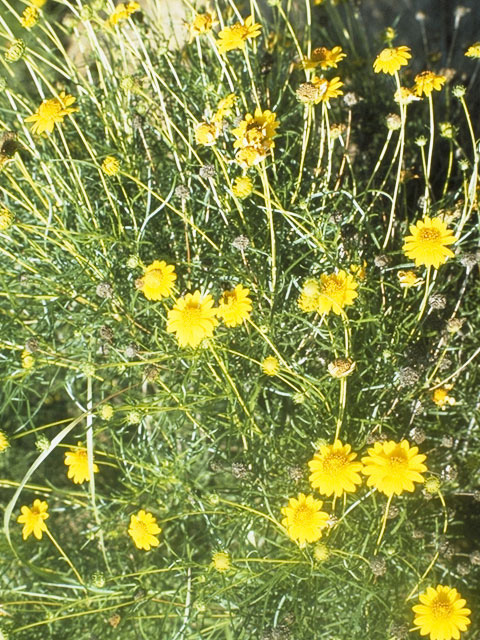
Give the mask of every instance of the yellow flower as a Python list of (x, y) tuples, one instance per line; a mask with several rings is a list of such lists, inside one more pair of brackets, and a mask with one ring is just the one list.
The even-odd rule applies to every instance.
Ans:
[(421, 95), (430, 96), (433, 90), (440, 91), (446, 80), (445, 76), (441, 75), (437, 75), (430, 71), (424, 71), (415, 76), (415, 84), (413, 90), (415, 94), (420, 97)]
[(274, 376), (278, 374), (280, 367), (278, 359), (274, 356), (268, 356), (261, 362), (261, 366), (263, 373), (269, 376)]
[(100, 413), (101, 418), (106, 421), (107, 421), (111, 420), (114, 414), (114, 409), (112, 405), (108, 404), (104, 404), (101, 408)]
[(330, 313), (332, 310), (335, 314), (340, 315), (344, 306), (353, 304), (354, 299), (358, 296), (356, 289), (358, 285), (351, 275), (342, 270), (335, 274), (322, 274), (320, 277), (320, 290), (317, 311), (320, 313)]
[(313, 278), (310, 278), (305, 281), (302, 288), (301, 293), (297, 301), (298, 305), (303, 312), (310, 312), (317, 311), (319, 303), (319, 298), (321, 289), (319, 281)]
[(192, 294), (186, 294), (186, 296), (178, 299), (172, 309), (168, 311), (167, 332), (176, 334), (178, 342), (181, 347), (189, 346), (194, 347), (198, 346), (204, 338), (212, 337), (214, 330), (218, 323), (216, 317), (217, 309), (213, 308), (214, 301), (209, 293), (203, 297), (198, 289)]
[(363, 264), (354, 264), (350, 265), (350, 272), (358, 279), (363, 281), (366, 277), (366, 271), (367, 263), (364, 259)]
[(448, 395), (448, 393), (452, 387), (450, 386), (445, 386), (437, 388), (433, 391), (432, 398), (433, 402), (442, 409), (444, 409), (448, 406), (452, 406), (456, 404), (456, 399)]
[(290, 498), (288, 506), (282, 507), (281, 512), (286, 517), (282, 520), (282, 524), (287, 530), (289, 537), (300, 544), (305, 544), (305, 542), (315, 542), (321, 538), (323, 529), (327, 526), (329, 518), (329, 514), (320, 510), (324, 503), (314, 498), (311, 494), (307, 496), (303, 493), (299, 493), (297, 498)]
[(225, 552), (215, 552), (212, 556), (212, 565), (217, 571), (222, 572), (228, 571), (231, 567), (231, 562), (229, 554)]
[(264, 159), (269, 151), (275, 144), (272, 138), (276, 135), (276, 129), (280, 124), (276, 119), (276, 114), (268, 110), (263, 111), (259, 108), (256, 108), (254, 115), (248, 114), (232, 132), (236, 139), (233, 146), (239, 150), (236, 155), (236, 158), (239, 163), (246, 166), (252, 166), (258, 163)]
[(472, 613), (466, 606), (466, 601), (455, 588), (451, 588), (447, 586), (438, 585), (436, 588), (428, 587), (426, 591), (418, 596), (421, 604), (412, 607), (415, 614), (414, 624), (418, 626), (422, 636), (429, 635), (431, 640), (459, 640), (460, 632), (464, 632), (471, 622), (468, 616)]
[(244, 288), (242, 284), (238, 284), (233, 290), (225, 291), (220, 298), (219, 305), (217, 312), (217, 316), (222, 318), (227, 327), (234, 327), (243, 323), (249, 316), (252, 309), (252, 300), (248, 297), (249, 289)]
[(252, 193), (253, 187), (252, 180), (247, 176), (236, 177), (232, 187), (232, 192), (236, 198), (245, 198)]
[(70, 114), (78, 110), (77, 108), (70, 106), (75, 102), (76, 98), (62, 91), (57, 98), (48, 99), (43, 101), (35, 113), (25, 119), (25, 122), (33, 122), (31, 129), (34, 134), (41, 134), (45, 132), (50, 133), (52, 132), (56, 123), (62, 123), (65, 116)]
[(201, 145), (208, 146), (214, 145), (219, 134), (219, 131), (217, 125), (213, 123), (201, 122), (195, 130), (195, 135), (196, 143)]
[(113, 176), (117, 174), (119, 170), (120, 164), (119, 160), (113, 156), (107, 156), (104, 160), (101, 166), (102, 170), (105, 174), (109, 176)]
[(216, 24), (215, 15), (207, 12), (202, 14), (196, 14), (194, 20), (189, 26), (193, 38), (194, 37), (203, 34), (208, 33), (213, 27)]
[(213, 118), (215, 122), (221, 122), (225, 118), (232, 114), (232, 109), (237, 99), (235, 94), (232, 93), (227, 96), (219, 101), (217, 105), (217, 110)]
[(1, 453), (7, 449), (10, 445), (9, 440), (7, 436), (4, 432), (0, 430), (0, 453)]
[(245, 19), (244, 23), (237, 23), (230, 27), (227, 27), (220, 31), (218, 35), (217, 45), (220, 53), (224, 53), (231, 50), (238, 49), (244, 49), (246, 40), (258, 37), (261, 30), (261, 25), (257, 23), (253, 23), (253, 17), (251, 15)]
[(164, 261), (155, 260), (154, 262), (147, 266), (142, 277), (135, 282), (135, 286), (142, 291), (147, 299), (157, 301), (163, 298), (168, 297), (172, 294), (174, 288), (174, 284), (177, 277), (174, 265), (169, 265)]
[(467, 57), (476, 58), (480, 58), (480, 42), (476, 42), (468, 48), (464, 55)]
[(23, 350), (21, 357), (22, 368), (27, 370), (32, 368), (34, 366), (35, 360), (34, 356), (27, 350)]
[(14, 220), (14, 214), (5, 207), (0, 206), (0, 231), (4, 231), (8, 229), (12, 224)]
[(404, 238), (403, 250), (406, 256), (415, 261), (416, 266), (424, 265), (428, 267), (432, 266), (436, 268), (445, 263), (448, 258), (454, 256), (453, 252), (446, 246), (455, 243), (457, 239), (452, 232), (439, 217), (433, 218), (426, 216), (423, 221), (419, 221), (414, 225), (409, 225), (411, 235)]
[(319, 65), (321, 69), (336, 68), (338, 64), (346, 55), (340, 46), (335, 46), (331, 50), (325, 47), (320, 47), (313, 50), (310, 58), (305, 58), (302, 65), (305, 69), (316, 69)]
[(142, 510), (140, 510), (137, 515), (132, 514), (131, 517), (128, 532), (137, 548), (149, 551), (152, 547), (156, 547), (159, 545), (159, 541), (156, 535), (161, 533), (162, 529), (157, 525), (156, 518), (149, 512)]
[[(88, 465), (88, 457), (87, 450), (81, 446), (81, 443), (78, 443), (77, 447), (72, 447), (69, 451), (65, 453), (65, 457), (64, 464), (69, 467), (67, 475), (68, 478), (73, 480), (74, 484), (80, 484), (86, 481), (90, 481), (90, 477)], [(93, 468), (94, 473), (97, 473), (99, 470), (98, 466), (94, 463)]]
[(315, 76), (312, 80), (312, 83), (317, 90), (318, 94), (314, 101), (315, 104), (322, 102), (328, 103), (330, 99), (343, 95), (343, 91), (340, 90), (344, 83), (340, 81), (340, 77), (333, 77), (330, 81), (324, 78), (319, 78)]
[(347, 444), (343, 445), (340, 440), (336, 440), (333, 445), (322, 445), (320, 449), (308, 463), (312, 473), (309, 478), (310, 483), (313, 488), (318, 488), (319, 493), (328, 496), (334, 494), (336, 498), (342, 496), (344, 492), (355, 492), (358, 485), (362, 482), (361, 477), (358, 472), (362, 469), (362, 463), (358, 461), (354, 462), (357, 454), (351, 451), (351, 446)]
[(406, 289), (412, 287), (417, 287), (422, 285), (424, 281), (423, 278), (419, 277), (415, 272), (411, 270), (407, 271), (400, 270), (397, 274), (399, 281), (400, 287)]
[(408, 64), (408, 59), (411, 58), (410, 48), (406, 46), (399, 46), (397, 47), (386, 48), (382, 50), (373, 63), (374, 72), (377, 73), (381, 72), (393, 75), (399, 70), (401, 66)]
[(132, 0), (125, 5), (124, 3), (119, 3), (116, 7), (114, 12), (110, 16), (107, 22), (108, 25), (115, 26), (120, 22), (129, 18), (132, 14), (140, 9), (140, 4), (137, 2)]
[(26, 7), (23, 12), (22, 17), (20, 21), (22, 27), (28, 29), (32, 28), (38, 21), (39, 15), (39, 10), (35, 7)]
[(21, 514), (16, 521), (19, 523), (24, 524), (22, 532), (23, 538), (25, 540), (33, 533), (35, 537), (39, 540), (41, 539), (44, 531), (47, 531), (47, 526), (44, 521), (50, 516), (47, 512), (48, 508), (47, 502), (36, 499), (33, 503), (32, 508), (25, 506), (21, 506)]
[(373, 448), (368, 449), (368, 456), (362, 458), (363, 465), (362, 474), (369, 476), (367, 483), (369, 487), (373, 486), (379, 491), (390, 497), (394, 494), (400, 495), (404, 491), (414, 492), (414, 482), (423, 483), (425, 478), (421, 474), (428, 469), (423, 463), (426, 458), (424, 454), (418, 454), (418, 446), (411, 447), (405, 439), (399, 443), (392, 441), (376, 442)]
[(32, 5), (35, 7), (40, 8), (44, 6), (45, 5), (47, 0), (30, 0), (31, 5)]

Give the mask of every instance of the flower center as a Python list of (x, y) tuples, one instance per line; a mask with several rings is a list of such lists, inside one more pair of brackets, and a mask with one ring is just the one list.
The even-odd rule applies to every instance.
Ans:
[(306, 505), (302, 505), (297, 507), (293, 516), (293, 520), (294, 524), (301, 526), (310, 526), (313, 524), (313, 520), (314, 512), (311, 507)]
[(399, 470), (407, 465), (408, 459), (404, 451), (398, 446), (388, 457), (390, 469), (394, 472)]
[(444, 620), (450, 618), (453, 612), (453, 607), (449, 600), (441, 596), (440, 596), (433, 601), (431, 606), (433, 615), (436, 619)]
[(152, 287), (160, 287), (163, 283), (163, 273), (160, 269), (155, 269), (148, 272), (144, 277), (145, 285)]
[(237, 296), (235, 291), (228, 291), (223, 293), (222, 299), (222, 303), (227, 306), (231, 306), (237, 302)]
[(42, 105), (42, 115), (45, 117), (52, 118), (58, 115), (62, 108), (62, 106), (57, 99), (48, 100), (48, 101)]
[(347, 464), (347, 460), (345, 455), (341, 453), (332, 453), (325, 458), (323, 462), (323, 469), (326, 473), (335, 474), (340, 470)]
[(193, 302), (189, 302), (185, 307), (182, 313), (185, 324), (197, 325), (201, 319), (201, 308), (199, 304)]
[(426, 241), (431, 241), (438, 240), (441, 236), (441, 234), (439, 230), (435, 228), (424, 228), (420, 230), (419, 235), (420, 239)]
[(342, 291), (343, 289), (343, 283), (335, 275), (331, 275), (326, 279), (322, 283), (322, 293), (328, 296), (333, 295)]
[(395, 53), (396, 53), (394, 49), (384, 49), (380, 54), (379, 56), (380, 60), (385, 61), (389, 61), (395, 57)]

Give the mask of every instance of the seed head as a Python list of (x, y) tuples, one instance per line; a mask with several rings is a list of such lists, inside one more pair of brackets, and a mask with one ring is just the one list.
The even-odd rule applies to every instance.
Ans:
[(249, 247), (250, 243), (249, 238), (243, 235), (240, 235), (235, 238), (232, 243), (232, 246), (236, 249), (242, 252), (243, 252)]
[(442, 310), (446, 307), (447, 299), (446, 301), (446, 296), (442, 294), (437, 293), (430, 296), (429, 301), (429, 305), (431, 309), (436, 310)]
[(400, 129), (401, 125), (401, 119), (399, 115), (395, 113), (391, 113), (387, 115), (386, 120), (386, 124), (388, 129), (392, 131), (394, 131)]
[(378, 577), (385, 575), (387, 568), (385, 558), (381, 556), (377, 556), (370, 560), (370, 568), (373, 574)]
[(210, 179), (215, 177), (216, 173), (215, 167), (213, 165), (209, 164), (205, 164), (200, 168), (199, 173), (200, 177), (204, 179)]
[(105, 298), (111, 298), (113, 294), (113, 289), (111, 284), (107, 282), (102, 282), (97, 285), (96, 289), (96, 293), (98, 297)]

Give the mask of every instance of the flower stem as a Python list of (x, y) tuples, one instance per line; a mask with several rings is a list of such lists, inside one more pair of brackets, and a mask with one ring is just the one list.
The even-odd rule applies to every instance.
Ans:
[(389, 497), (385, 508), (385, 512), (382, 521), (381, 529), (377, 540), (376, 546), (375, 555), (377, 554), (386, 528), (386, 525), (388, 517), (390, 505), (393, 498), (393, 492)]
[(85, 584), (83, 580), (75, 567), (71, 561), (55, 539), (47, 526), (45, 532), (60, 554), (70, 567), (81, 585), (84, 586)]
[(262, 182), (267, 216), (270, 233), (271, 255), (271, 283), (270, 287), (272, 294), (275, 290), (277, 273), (276, 260), (276, 242), (273, 218), (273, 214), (269, 182), (264, 163), (261, 163), (259, 170)]

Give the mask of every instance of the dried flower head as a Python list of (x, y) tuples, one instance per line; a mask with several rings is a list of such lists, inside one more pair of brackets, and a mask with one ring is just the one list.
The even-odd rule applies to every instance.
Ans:
[(335, 378), (342, 378), (350, 375), (354, 371), (356, 367), (356, 363), (350, 358), (344, 357), (339, 357), (334, 360), (328, 364), (328, 370), (331, 376)]
[(385, 558), (381, 556), (376, 556), (370, 560), (370, 568), (372, 572), (376, 577), (384, 576), (387, 570), (387, 566)]

